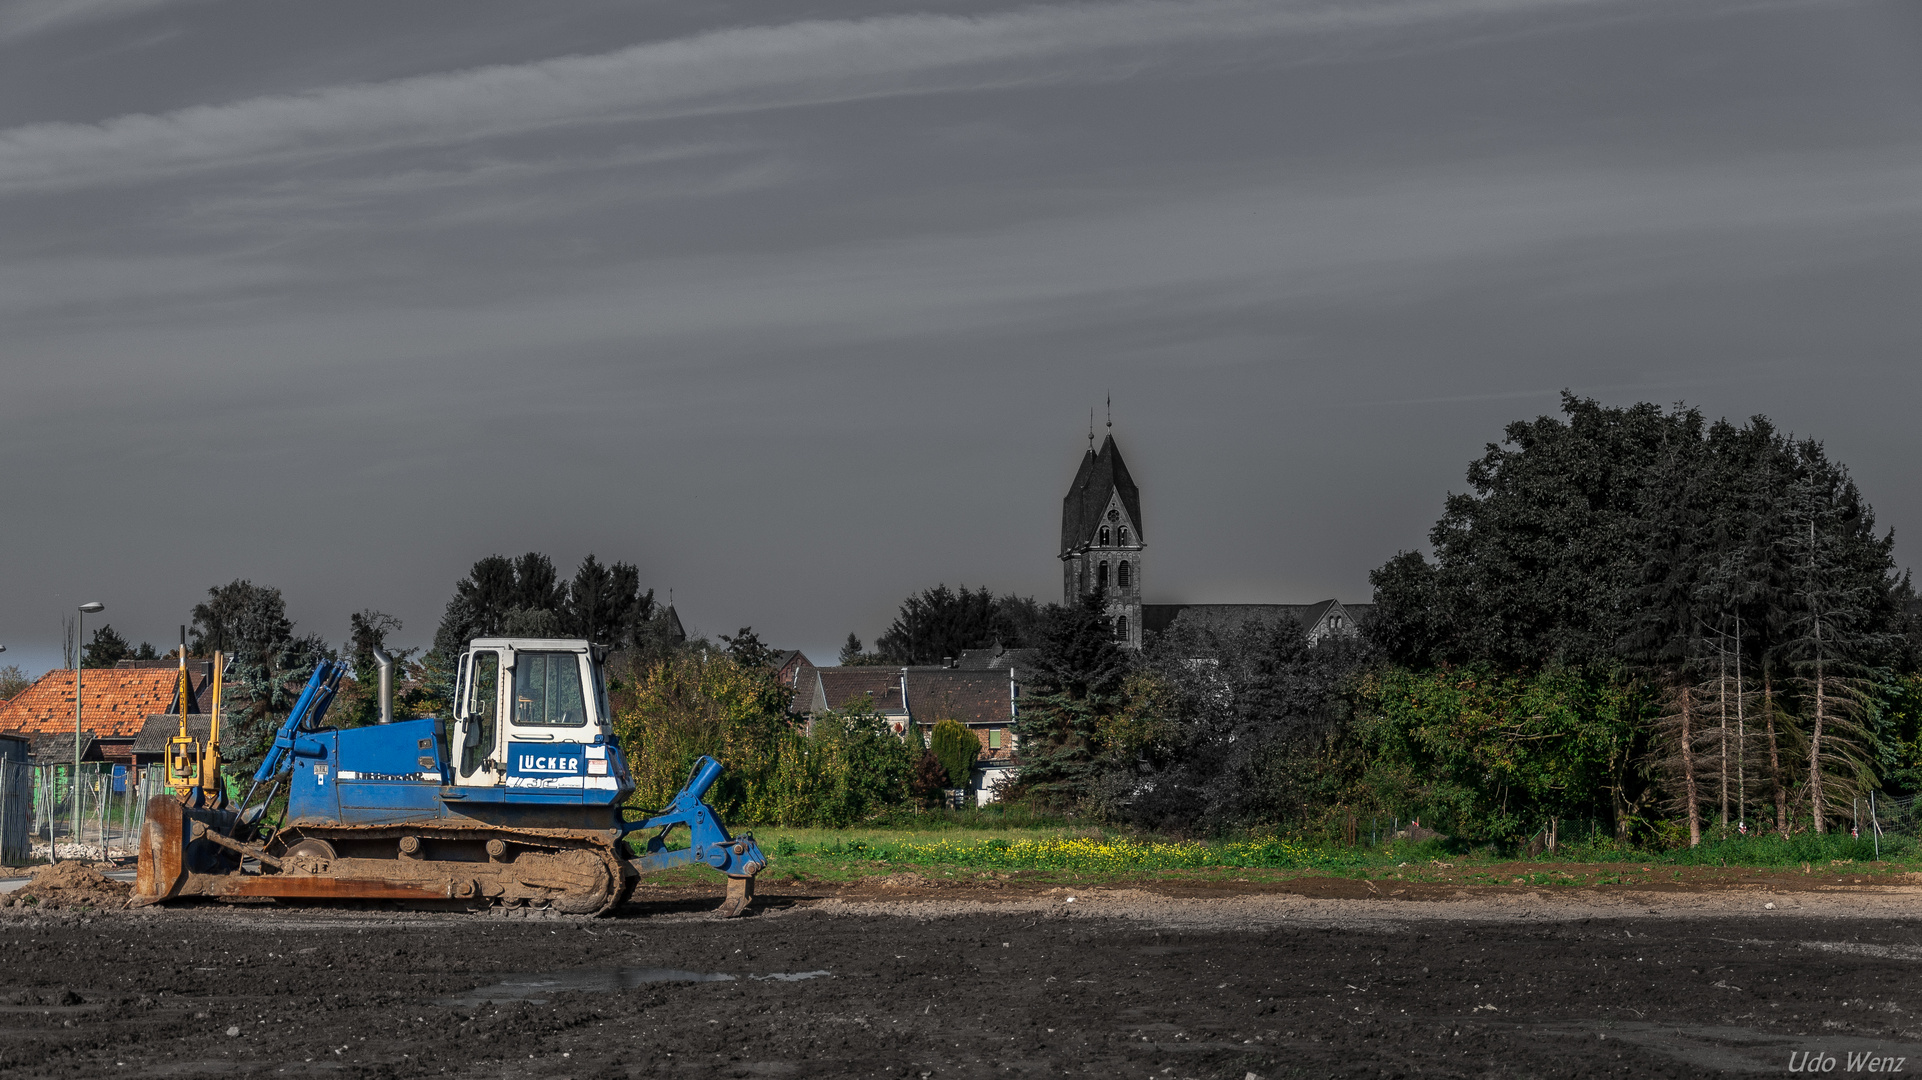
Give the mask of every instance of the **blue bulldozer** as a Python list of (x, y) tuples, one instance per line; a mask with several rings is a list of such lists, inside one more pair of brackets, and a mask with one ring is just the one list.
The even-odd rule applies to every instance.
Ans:
[[(613, 737), (600, 648), (582, 639), (485, 638), (472, 641), (459, 660), (453, 718), (391, 719), (391, 659), (381, 653), (381, 723), (338, 730), (323, 724), (345, 670), (339, 662), (321, 661), (272, 743), (246, 797), (230, 808), (219, 799), (162, 795), (151, 801), (141, 836), (135, 901), (144, 905), (186, 898), (387, 901), (420, 906), (525, 907), (578, 915), (606, 914), (625, 901), (643, 873), (702, 862), (727, 877), (724, 918), (744, 913), (766, 860), (750, 835), (733, 836), (704, 797), (723, 769), (704, 756), (670, 806), (630, 821), (622, 806), (634, 790), (621, 749)], [(684, 826), (687, 843), (670, 849), (669, 841)]]

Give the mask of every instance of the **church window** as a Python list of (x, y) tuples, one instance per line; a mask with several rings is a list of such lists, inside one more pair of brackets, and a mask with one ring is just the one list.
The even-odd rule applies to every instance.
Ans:
[(1128, 624), (1127, 616), (1121, 616), (1116, 619), (1115, 628), (1115, 636), (1118, 641), (1129, 641)]
[(1098, 564), (1096, 575), (1096, 583), (1098, 587), (1106, 588), (1108, 582), (1108, 578), (1109, 568), (1108, 563), (1104, 560)]
[(1129, 529), (1125, 526), (1118, 527), (1118, 545), (1125, 546), (1129, 544)]
[(1099, 542), (1100, 546), (1109, 546), (1111, 542), (1111, 529), (1107, 526), (1102, 526), (1099, 531)]
[(1124, 560), (1118, 564), (1116, 581), (1118, 586), (1125, 588), (1131, 585), (1131, 576), (1130, 563)]

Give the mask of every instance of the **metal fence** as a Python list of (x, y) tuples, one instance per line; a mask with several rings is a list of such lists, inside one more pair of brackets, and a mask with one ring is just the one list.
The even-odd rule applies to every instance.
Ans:
[(1855, 799), (1852, 806), (1853, 819), (1851, 828), (1855, 835), (1873, 839), (1879, 859), (1883, 845), (1890, 839), (1899, 837), (1914, 840), (1922, 840), (1922, 796), (1910, 796), (1903, 798), (1883, 798), (1878, 793)]
[(7, 761), (0, 763), (0, 863), (13, 866), (70, 859), (92, 862), (134, 858), (147, 801), (164, 790), (164, 768), (155, 765), (144, 768), (82, 763), (76, 784), (73, 765), (36, 765)]

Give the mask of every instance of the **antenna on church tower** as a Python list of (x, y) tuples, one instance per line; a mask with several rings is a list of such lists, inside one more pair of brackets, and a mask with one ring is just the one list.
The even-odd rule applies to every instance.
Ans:
[(1090, 451), (1092, 452), (1094, 448), (1094, 411), (1091, 406), (1090, 413), (1090, 422), (1089, 435)]
[(1111, 433), (1112, 427), (1112, 395), (1110, 390), (1107, 395), (1107, 428)]

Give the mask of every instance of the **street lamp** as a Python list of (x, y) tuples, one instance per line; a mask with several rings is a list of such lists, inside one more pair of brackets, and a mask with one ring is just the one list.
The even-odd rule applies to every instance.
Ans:
[[(84, 614), (102, 612), (105, 605), (99, 602), (87, 602), (78, 607), (81, 617), (76, 619), (75, 654), (76, 707), (74, 768), (70, 790), (72, 801), (72, 834), (77, 843), (80, 837), (79, 826), (80, 803), (79, 790), (79, 780), (82, 751), (81, 723), (82, 711), (83, 626)], [(57, 860), (57, 848), (50, 834), (49, 838), (50, 852)]]

